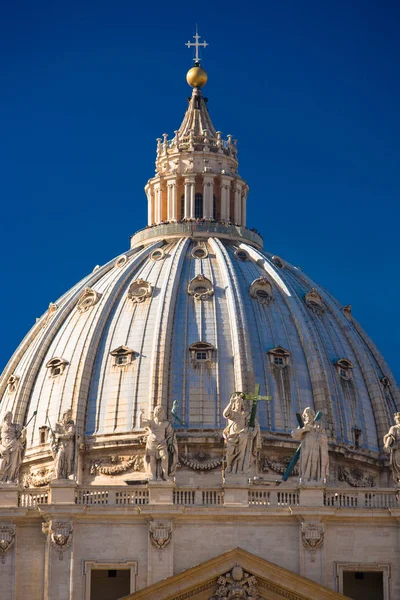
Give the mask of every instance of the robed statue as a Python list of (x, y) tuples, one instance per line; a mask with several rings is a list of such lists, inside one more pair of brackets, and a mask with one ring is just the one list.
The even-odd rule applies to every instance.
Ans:
[(383, 437), (384, 447), (385, 451), (390, 453), (390, 465), (393, 478), (396, 482), (396, 483), (400, 483), (400, 412), (394, 413), (395, 425), (389, 428), (389, 432)]
[(68, 410), (63, 413), (62, 419), (56, 423), (54, 431), (51, 431), (51, 449), (54, 460), (54, 469), (55, 479), (69, 479), (74, 473), (75, 439), (76, 429), (71, 410)]
[(259, 423), (254, 418), (254, 425), (251, 421), (251, 409), (247, 405), (244, 394), (240, 392), (234, 392), (231, 396), (228, 406), (223, 410), (223, 415), (228, 421), (223, 433), (226, 445), (226, 462), (225, 475), (234, 474), (244, 474), (248, 475), (252, 466), (256, 461), (257, 454), (261, 448), (261, 437)]
[(152, 415), (148, 420), (144, 418), (144, 410), (142, 409), (140, 415), (140, 427), (147, 427), (148, 432), (146, 440), (146, 452), (145, 456), (150, 472), (150, 479), (157, 481), (173, 481), (178, 461), (178, 446), (174, 430), (166, 415), (162, 406), (156, 406)]
[(327, 434), (322, 425), (315, 412), (310, 406), (303, 410), (302, 416), (303, 426), (291, 432), (292, 438), (301, 442), (299, 462), (300, 479), (300, 483), (306, 485), (325, 484), (328, 476), (329, 465), (328, 442)]
[(18, 483), (20, 466), (22, 462), (25, 448), (26, 438), (26, 428), (12, 421), (12, 412), (10, 411), (5, 414), (3, 421), (0, 426), (0, 483)]

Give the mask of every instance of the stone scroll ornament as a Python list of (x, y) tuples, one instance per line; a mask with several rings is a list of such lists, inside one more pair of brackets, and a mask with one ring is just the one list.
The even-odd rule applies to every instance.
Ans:
[(13, 422), (11, 410), (4, 415), (4, 419), (0, 426), (0, 483), (4, 483), (17, 484), (19, 480), (19, 473), (25, 450), (26, 436), (27, 427), (32, 419), (36, 416), (37, 412), (35, 411), (25, 427)]
[(321, 426), (320, 422), (322, 415), (321, 411), (316, 412), (310, 407), (306, 407), (302, 414), (296, 414), (299, 425), (298, 429), (292, 431), (292, 437), (301, 442), (286, 470), (282, 478), (285, 482), (291, 474), (295, 465), (300, 459), (299, 468), (300, 476), (299, 483), (303, 485), (308, 485), (325, 484), (327, 479), (329, 463), (328, 446), (328, 441), (326, 432)]
[(57, 422), (53, 431), (49, 421), (51, 433), (51, 441), (50, 445), (52, 454), (54, 461), (54, 475), (55, 479), (68, 479), (72, 477), (74, 473), (75, 447), (75, 435), (76, 429), (71, 409), (64, 412), (61, 420)]
[(13, 546), (15, 542), (16, 525), (7, 524), (0, 524), (0, 555), (1, 561), (4, 565), (6, 558), (7, 554), (9, 553)]
[[(255, 461), (257, 454), (261, 448), (261, 440), (260, 427), (256, 418), (257, 406), (259, 400), (270, 400), (272, 397), (259, 395), (260, 385), (256, 384), (254, 394), (245, 394), (241, 392), (234, 392), (231, 396), (228, 406), (224, 410), (223, 415), (228, 421), (223, 433), (226, 446), (226, 462), (225, 475), (236, 474), (249, 474), (252, 465)], [(246, 401), (252, 401), (250, 409)]]
[(42, 524), (42, 529), (43, 533), (50, 536), (49, 539), (50, 544), (54, 550), (58, 553), (60, 561), (62, 560), (64, 554), (70, 547), (72, 543), (73, 527), (72, 523), (68, 521), (54, 521), (52, 520)]
[(392, 474), (394, 480), (398, 485), (400, 482), (400, 412), (394, 413), (395, 425), (389, 428), (389, 432), (383, 437), (384, 447), (385, 451), (390, 454), (390, 466)]

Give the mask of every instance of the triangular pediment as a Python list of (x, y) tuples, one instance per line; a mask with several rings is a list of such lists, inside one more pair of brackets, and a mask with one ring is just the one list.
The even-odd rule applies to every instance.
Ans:
[(123, 600), (212, 600), (216, 598), (236, 598), (266, 600), (348, 600), (348, 598), (323, 586), (246, 551), (241, 548), (237, 548), (193, 567), (125, 597)]

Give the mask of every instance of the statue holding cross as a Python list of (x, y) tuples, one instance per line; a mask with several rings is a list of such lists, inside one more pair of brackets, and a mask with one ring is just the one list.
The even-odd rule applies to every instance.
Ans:
[[(260, 386), (256, 385), (255, 394), (245, 394), (241, 392), (234, 392), (231, 396), (228, 406), (224, 409), (223, 416), (229, 421), (223, 433), (226, 444), (226, 464), (225, 475), (234, 474), (249, 474), (252, 466), (255, 462), (258, 451), (261, 449), (261, 439), (260, 428), (256, 417), (257, 405), (259, 400), (269, 400), (272, 398), (259, 395)], [(249, 399), (252, 402), (251, 409), (248, 404)]]

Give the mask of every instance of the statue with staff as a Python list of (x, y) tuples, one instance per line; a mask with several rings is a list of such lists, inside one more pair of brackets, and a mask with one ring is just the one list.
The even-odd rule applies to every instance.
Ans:
[[(261, 448), (261, 438), (260, 427), (256, 417), (258, 400), (270, 400), (271, 396), (259, 396), (260, 385), (256, 384), (254, 394), (247, 394), (240, 392), (234, 392), (231, 396), (228, 406), (224, 410), (223, 415), (228, 421), (227, 425), (223, 433), (226, 445), (226, 462), (225, 475), (236, 474), (243, 474), (248, 475), (252, 466), (256, 461), (257, 454)], [(251, 407), (249, 407), (247, 401), (251, 401)]]
[(306, 407), (301, 415), (297, 413), (297, 418), (299, 426), (296, 430), (292, 431), (292, 438), (301, 442), (285, 472), (282, 478), (285, 482), (291, 474), (295, 465), (299, 461), (299, 466), (300, 476), (299, 483), (305, 485), (325, 484), (328, 476), (329, 467), (328, 438), (326, 432), (323, 428), (321, 423), (322, 411), (316, 412), (310, 407)]

